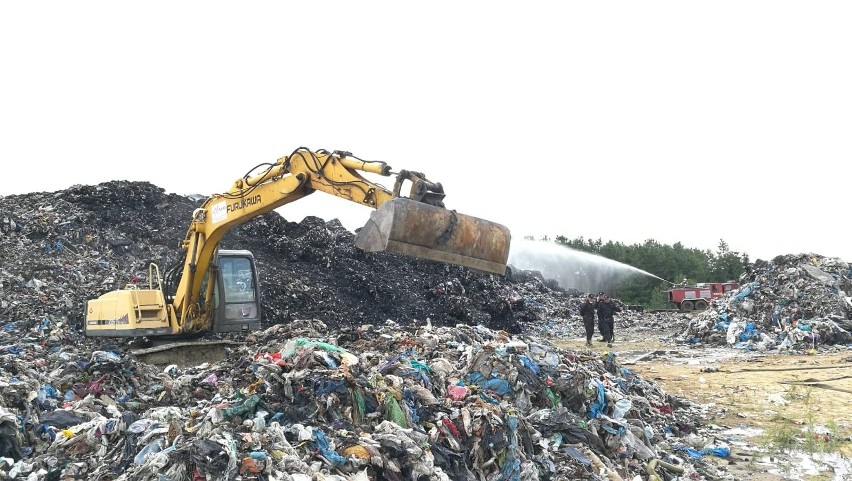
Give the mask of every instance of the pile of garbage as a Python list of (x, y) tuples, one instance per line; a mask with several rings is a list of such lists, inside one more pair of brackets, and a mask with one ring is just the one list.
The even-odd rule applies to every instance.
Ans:
[(779, 256), (770, 261), (757, 261), (740, 279), (740, 288), (712, 302), (709, 309), (696, 317), (687, 328), (684, 337), (692, 342), (703, 342), (720, 345), (726, 344), (746, 349), (813, 349), (852, 344), (852, 267), (842, 260), (813, 254)]
[(167, 480), (213, 479), (302, 480), (622, 479), (659, 472), (701, 479), (694, 460), (703, 455), (728, 456), (725, 445), (691, 447), (685, 442), (695, 433), (700, 409), (674, 397), (619, 365), (614, 354), (581, 353), (560, 349), (535, 337), (513, 336), (481, 326), (404, 326), (392, 323), (331, 330), (321, 321), (295, 321), (252, 334), (223, 361), (192, 366), (155, 366), (138, 362), (124, 349), (90, 351), (68, 329), (31, 330), (29, 338), (4, 348), (0, 388), (0, 477), (30, 480), (72, 479)]
[(80, 329), (86, 300), (129, 284), (148, 284), (148, 264), (174, 265), (196, 201), (141, 182), (110, 182), (94, 186), (74, 186), (64, 191), (0, 197), (0, 459), (0, 478), (27, 480), (111, 479), (172, 481), (205, 479), (308, 480), (580, 479), (667, 478), (681, 474), (692, 479), (722, 475), (699, 457), (726, 455), (724, 443), (694, 438), (704, 412), (619, 365), (616, 355), (564, 350), (546, 341), (567, 324), (575, 335), (581, 328), (576, 312), (581, 293), (566, 291), (535, 272), (511, 269), (506, 277), (483, 275), (463, 268), (386, 253), (366, 253), (353, 247), (352, 235), (337, 222), (310, 217), (294, 224), (271, 212), (232, 230), (222, 241), (223, 247), (251, 249), (260, 265), (265, 331), (235, 335), (224, 360), (191, 365), (140, 363), (125, 339), (85, 338)]

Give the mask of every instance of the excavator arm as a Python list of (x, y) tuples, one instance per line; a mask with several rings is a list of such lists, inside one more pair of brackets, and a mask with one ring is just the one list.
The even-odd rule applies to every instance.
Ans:
[[(466, 266), (480, 271), (503, 274), (506, 267), (510, 239), (509, 230), (500, 225), (445, 209), (443, 205), (444, 194), (442, 184), (430, 182), (422, 173), (402, 170), (398, 174), (392, 191), (365, 178), (361, 172), (388, 176), (392, 175), (391, 168), (383, 162), (361, 160), (346, 152), (311, 151), (305, 148), (300, 148), (255, 173), (251, 173), (235, 181), (227, 192), (210, 196), (194, 213), (187, 233), (181, 244), (185, 257), (177, 288), (167, 300), (168, 316), (174, 324), (173, 331), (182, 333), (207, 331), (212, 325), (213, 282), (208, 282), (202, 293), (205, 275), (213, 269), (216, 250), (222, 237), (234, 227), (265, 213), (319, 191), (376, 209), (367, 225), (357, 233), (356, 246), (367, 251), (393, 251), (424, 258)], [(404, 181), (410, 181), (411, 187), (406, 198), (401, 192)]]

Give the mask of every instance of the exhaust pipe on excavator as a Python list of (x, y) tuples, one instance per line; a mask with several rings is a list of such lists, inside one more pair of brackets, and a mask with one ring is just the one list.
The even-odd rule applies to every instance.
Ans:
[(372, 213), (366, 225), (358, 231), (355, 241), (357, 247), (368, 252), (387, 251), (396, 252), (432, 260), (464, 266), (480, 272), (505, 275), (510, 245), (510, 232), (505, 226), (482, 219), (458, 213), (454, 211), (405, 198), (396, 198), (383, 204)]

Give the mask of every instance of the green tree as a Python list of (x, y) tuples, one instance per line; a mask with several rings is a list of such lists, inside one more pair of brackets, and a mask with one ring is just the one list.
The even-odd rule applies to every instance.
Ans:
[(723, 281), (736, 279), (745, 271), (745, 266), (749, 263), (748, 256), (744, 254), (730, 250), (729, 246), (724, 240), (720, 239), (716, 254), (711, 258), (711, 276), (713, 281)]

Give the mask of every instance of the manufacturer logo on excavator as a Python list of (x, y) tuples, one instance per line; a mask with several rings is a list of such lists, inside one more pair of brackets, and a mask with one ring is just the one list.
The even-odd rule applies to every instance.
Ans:
[(255, 195), (254, 197), (244, 198), (237, 202), (227, 205), (227, 212), (229, 213), (245, 208), (246, 206), (250, 206), (255, 205), (261, 203), (261, 195)]

